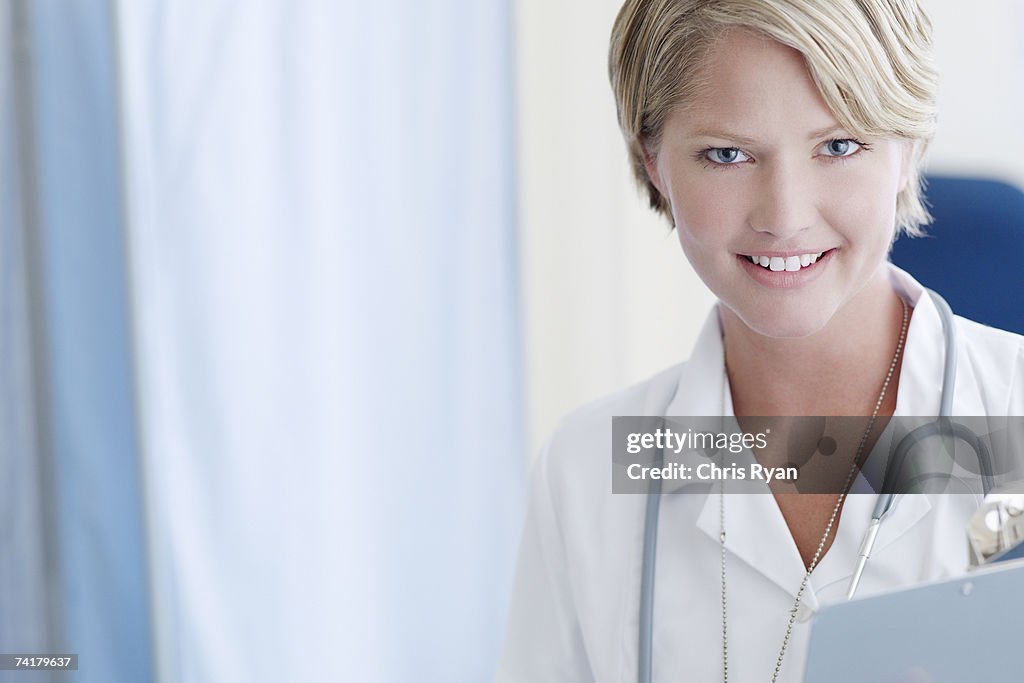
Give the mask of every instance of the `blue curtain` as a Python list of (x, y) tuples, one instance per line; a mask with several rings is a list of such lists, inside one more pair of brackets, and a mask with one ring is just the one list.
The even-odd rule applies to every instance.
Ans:
[(130, 323), (124, 256), (116, 78), (111, 9), (107, 1), (16, 0), (3, 8), (12, 12), (12, 44), (17, 46), (17, 79), (22, 86), (10, 106), (21, 112), (17, 123), (21, 161), (18, 183), (25, 203), (26, 270), (35, 370), (32, 389), (36, 444), (12, 455), (19, 458), (31, 457), (41, 480), (40, 530), (52, 536), (39, 578), (46, 583), (39, 610), (46, 610), (50, 640), (30, 643), (17, 638), (18, 652), (61, 652), (79, 654), (79, 672), (55, 680), (133, 683), (152, 679), (148, 578), (136, 432)]

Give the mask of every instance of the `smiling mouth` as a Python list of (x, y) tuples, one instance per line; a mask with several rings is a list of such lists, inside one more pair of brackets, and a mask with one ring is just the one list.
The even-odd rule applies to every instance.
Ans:
[(835, 249), (829, 249), (821, 252), (810, 252), (786, 257), (759, 255), (739, 255), (752, 263), (772, 272), (796, 272), (814, 265), (821, 258)]

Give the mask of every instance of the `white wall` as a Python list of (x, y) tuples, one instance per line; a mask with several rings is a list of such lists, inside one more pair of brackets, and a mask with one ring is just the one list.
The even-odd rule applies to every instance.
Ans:
[[(647, 209), (630, 179), (624, 144), (618, 131), (606, 67), (608, 37), (621, 0), (519, 0), (517, 21), (518, 45), (520, 216), (526, 338), (527, 404), (530, 453), (535, 453), (560, 416), (579, 404), (639, 380), (687, 357), (714, 297), (696, 277), (666, 225)], [(1017, 0), (975, 0), (966, 11), (963, 0), (930, 0), (941, 74), (941, 132), (933, 147), (930, 171), (998, 177), (1024, 186), (1024, 137), (1015, 126), (1024, 120), (1024, 44), (1017, 37), (1024, 28), (1024, 3)]]
[(523, 271), (527, 414), (531, 454), (561, 415), (582, 402), (608, 392), (687, 356), (698, 322), (713, 299), (689, 267), (666, 223), (644, 207), (632, 182), (607, 77), (606, 61), (608, 38), (619, 4), (618, 0), (576, 0), (554, 3), (543, 0), (523, 0), (518, 7), (520, 143), (519, 147), (521, 251)]
[(932, 15), (935, 32), (936, 61), (941, 75), (940, 100), (940, 130), (931, 151), (930, 171), (999, 178), (1024, 187), (1024, 137), (1020, 128), (1024, 120), (1024, 41), (1019, 40), (1024, 27), (1024, 3), (1020, 0), (975, 0), (968, 4), (960, 0), (930, 0), (927, 4)]

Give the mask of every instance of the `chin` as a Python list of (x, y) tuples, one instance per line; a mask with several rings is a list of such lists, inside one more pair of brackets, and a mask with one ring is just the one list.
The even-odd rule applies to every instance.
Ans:
[(820, 315), (788, 315), (784, 311), (775, 315), (764, 315), (760, 312), (750, 316), (746, 312), (738, 314), (740, 318), (748, 328), (757, 333), (770, 338), (787, 339), (798, 339), (810, 336), (822, 330), (827, 324), (828, 320)]

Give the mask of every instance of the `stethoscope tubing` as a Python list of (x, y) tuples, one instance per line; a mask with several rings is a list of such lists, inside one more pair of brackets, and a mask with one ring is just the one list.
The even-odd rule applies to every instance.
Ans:
[[(925, 438), (939, 435), (963, 440), (973, 447), (978, 458), (984, 492), (988, 494), (993, 486), (991, 456), (983, 442), (967, 427), (951, 422), (957, 365), (957, 343), (952, 312), (947, 302), (935, 291), (925, 288), (938, 310), (942, 325), (945, 353), (939, 417), (936, 422), (917, 428), (901, 440), (886, 471), (885, 484), (874, 509), (871, 521), (862, 541), (856, 566), (847, 596), (850, 600), (855, 594), (878, 534), (882, 519), (892, 507), (895, 500), (894, 486), (906, 455)], [(647, 496), (645, 513), (641, 578), (638, 655), (639, 660), (638, 677), (639, 683), (650, 683), (652, 674), (653, 623), (657, 534), (662, 489), (661, 480), (653, 480)]]

